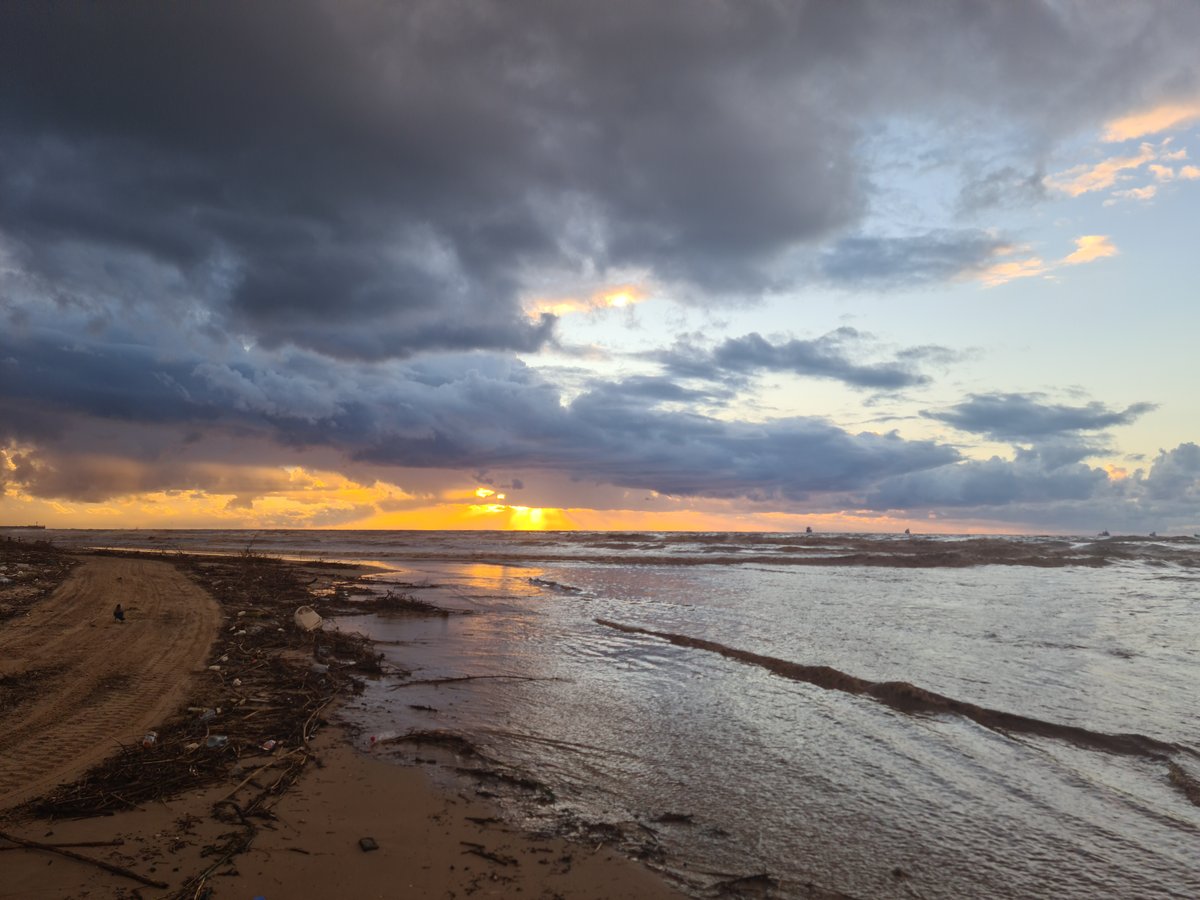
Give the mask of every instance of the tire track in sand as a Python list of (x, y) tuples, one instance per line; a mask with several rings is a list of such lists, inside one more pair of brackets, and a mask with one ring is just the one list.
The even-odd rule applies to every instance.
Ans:
[[(0, 677), (45, 670), (53, 675), (37, 685), (31, 701), (0, 712), (0, 810), (22, 803), (74, 778), (167, 718), (183, 700), (190, 680), (206, 659), (222, 615), (215, 600), (171, 565), (158, 560), (88, 557), (51, 596), (32, 608), (28, 616), (10, 621), (0, 628)], [(111, 612), (119, 601), (128, 610), (125, 624), (115, 623)]]

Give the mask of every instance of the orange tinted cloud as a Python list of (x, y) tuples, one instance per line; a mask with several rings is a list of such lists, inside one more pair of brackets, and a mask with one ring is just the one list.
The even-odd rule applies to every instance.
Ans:
[(1075, 239), (1076, 250), (1061, 260), (1061, 265), (1077, 265), (1116, 255), (1119, 251), (1106, 235), (1085, 235)]
[(1133, 139), (1189, 124), (1196, 120), (1200, 120), (1200, 102), (1165, 104), (1113, 120), (1106, 124), (1104, 138), (1105, 142), (1118, 142)]
[[(1157, 186), (1153, 185), (1148, 185), (1143, 187), (1114, 191), (1112, 195), (1115, 198), (1132, 200), (1137, 201), (1143, 201), (1151, 199), (1157, 194)], [(1110, 204), (1106, 200), (1106, 206)]]
[(1130, 156), (1111, 157), (1093, 165), (1083, 164), (1046, 178), (1045, 183), (1048, 187), (1073, 197), (1112, 187), (1124, 173), (1133, 171), (1157, 159), (1158, 154), (1154, 146), (1144, 142), (1136, 155)]
[(1106, 235), (1085, 235), (1074, 239), (1076, 250), (1054, 263), (1048, 263), (1038, 256), (1030, 256), (1026, 258), (997, 262), (983, 270), (976, 277), (987, 287), (995, 287), (1015, 280), (1049, 274), (1060, 266), (1081, 264), (1116, 255), (1119, 251)]
[(979, 273), (978, 278), (986, 287), (995, 287), (1017, 279), (1033, 277), (1046, 273), (1049, 269), (1041, 258), (1034, 256), (1025, 259), (996, 263), (988, 267)]

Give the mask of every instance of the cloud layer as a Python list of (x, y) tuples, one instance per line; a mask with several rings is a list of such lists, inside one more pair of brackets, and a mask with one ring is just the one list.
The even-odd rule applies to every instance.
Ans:
[[(975, 394), (926, 418), (1020, 446), (1012, 461), (966, 461), (954, 445), (848, 428), (812, 414), (753, 421), (736, 401), (757, 376), (784, 373), (893, 396), (930, 385), (929, 366), (955, 358), (944, 346), (881, 350), (851, 327), (807, 339), (747, 329), (644, 351), (645, 371), (586, 376), (575, 394), (525, 362), (557, 341), (557, 310), (614, 306), (611, 292), (561, 307), (545, 301), (586, 285), (630, 284), (627, 303), (643, 298), (632, 271), (678, 302), (720, 311), (813, 288), (885, 291), (973, 277), (1000, 281), (1051, 269), (1009, 234), (955, 224), (953, 216), (1046, 199), (1046, 191), (1087, 194), (1144, 169), (1169, 191), (1193, 174), (1165, 139), (1041, 179), (1056, 143), (1109, 119), (1114, 141), (1158, 133), (1156, 123), (1186, 121), (1200, 88), (1200, 7), (1186, 0), (1143, 5), (1021, 0), (807, 3), (746, 0), (713, 3), (258, 0), (199, 4), (10, 5), (0, 35), (0, 398), (0, 489), (94, 501), (141, 490), (230, 487), (228, 467), (241, 460), (254, 469), (235, 487), (248, 491), (275, 454), (312, 453), (330, 465), (533, 471), (668, 494), (877, 509), (942, 503), (957, 510), (1111, 496), (1086, 461), (1111, 429), (1149, 412), (1152, 404), (1071, 406), (1026, 393)], [(879, 131), (928, 125), (944, 134), (956, 207), (939, 225), (886, 221), (881, 173), (925, 164), (880, 147)], [(1130, 483), (1156, 503), (1165, 483), (1186, 495), (1192, 457), (1184, 444)], [(1059, 266), (1113, 255), (1113, 242), (1088, 234)], [(1018, 132), (1003, 160), (990, 158), (988, 137)], [(1167, 110), (1156, 118), (1117, 118), (1152, 105)]]
[(1200, 13), (1187, 2), (1105, 8), (1023, 0), (1019, 2), (779, 4), (763, 1), (712, 4), (413, 2), (193, 3), (186, 10), (146, 2), (49, 10), (23, 3), (7, 11), (0, 47), (6, 77), (0, 83), (0, 230), (10, 257), (43, 293), (116, 317), (141, 304), (197, 315), (204, 327), (271, 347), (291, 345), (346, 359), (400, 358), (431, 349), (537, 349), (554, 323), (523, 317), (518, 300), (533, 282), (633, 267), (707, 297), (753, 296), (803, 278), (802, 251), (839, 239), (823, 264), (827, 276), (844, 282), (944, 278), (981, 265), (999, 240), (979, 234), (936, 234), (892, 240), (854, 234), (871, 201), (870, 171), (858, 150), (868, 124), (880, 115), (952, 122), (985, 107), (1000, 121), (1023, 123), (1046, 141), (1160, 94), (1198, 86), (1194, 44)]

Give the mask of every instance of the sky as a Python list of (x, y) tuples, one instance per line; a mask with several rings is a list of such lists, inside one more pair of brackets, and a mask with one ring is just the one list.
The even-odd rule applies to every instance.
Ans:
[(466, 528), (1011, 533), (1200, 532), (1200, 53), (1200, 5), (1192, 0), (727, 0), (508, 0), (208, 0), (203, 3), (9, 3), (0, 8), (0, 523), (103, 528)]

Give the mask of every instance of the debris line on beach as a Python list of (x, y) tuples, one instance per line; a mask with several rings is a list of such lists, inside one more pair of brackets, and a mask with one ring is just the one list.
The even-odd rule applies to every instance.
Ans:
[(935, 693), (906, 682), (875, 682), (854, 676), (828, 666), (806, 665), (738, 649), (716, 642), (684, 635), (641, 628), (598, 618), (595, 623), (624, 633), (654, 637), (678, 646), (708, 651), (747, 664), (759, 666), (782, 677), (809, 683), (821, 688), (865, 696), (905, 713), (950, 714), (962, 716), (999, 733), (1026, 734), (1065, 741), (1087, 749), (1123, 755), (1138, 756), (1167, 763), (1170, 781), (1195, 805), (1200, 806), (1200, 784), (1170, 758), (1175, 754), (1196, 752), (1184, 746), (1133, 733), (1105, 733), (988, 708)]

